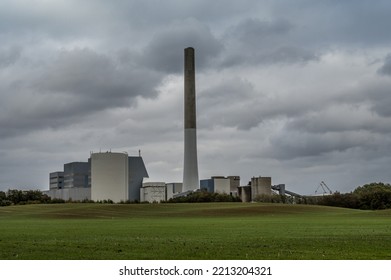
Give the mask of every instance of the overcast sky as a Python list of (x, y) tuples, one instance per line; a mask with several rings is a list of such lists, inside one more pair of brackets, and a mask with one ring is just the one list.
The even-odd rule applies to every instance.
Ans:
[(334, 191), (349, 192), (360, 185), (376, 181), (391, 182), (391, 2), (387, 0), (319, 0), (243, 0), (239, 1), (219, 0), (117, 0), (1, 0), (0, 9), (0, 190), (11, 188), (48, 190), (49, 172), (62, 170), (64, 162), (87, 161), (90, 153), (109, 150), (137, 155), (140, 149), (151, 179), (158, 181), (175, 182), (182, 180), (183, 148), (183, 49), (192, 45), (196, 52), (196, 76), (199, 174), (201, 179), (216, 175), (239, 175), (243, 186), (254, 176), (271, 176), (273, 184), (284, 183), (289, 190), (304, 194), (313, 194), (322, 180)]

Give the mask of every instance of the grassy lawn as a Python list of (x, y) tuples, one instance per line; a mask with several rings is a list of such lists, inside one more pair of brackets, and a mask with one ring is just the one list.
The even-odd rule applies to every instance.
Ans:
[(129, 205), (73, 204), (13, 206), (0, 208), (0, 259), (391, 259), (391, 211), (366, 211), (316, 206), (297, 205), (226, 203), (206, 203), (204, 204), (151, 204)]

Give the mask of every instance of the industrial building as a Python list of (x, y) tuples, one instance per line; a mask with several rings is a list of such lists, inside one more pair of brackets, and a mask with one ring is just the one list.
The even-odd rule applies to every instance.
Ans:
[(243, 202), (250, 202), (256, 200), (257, 196), (264, 195), (270, 195), (277, 194), (283, 196), (287, 195), (298, 198), (303, 196), (294, 192), (293, 192), (286, 189), (285, 184), (271, 185), (271, 177), (264, 177), (258, 176), (260, 177), (253, 177), (249, 183), (245, 186), (238, 186), (238, 195)]
[(214, 176), (209, 179), (204, 179), (200, 181), (200, 185), (201, 189), (206, 189), (208, 192), (224, 194), (230, 194), (236, 196), (238, 191), (237, 189), (240, 184), (240, 176), (230, 176), (226, 177), (222, 176)]
[(143, 202), (148, 202), (153, 203), (157, 202), (166, 201), (167, 199), (167, 194), (166, 190), (167, 190), (165, 182), (144, 182), (142, 186), (142, 188), (140, 188), (140, 201)]
[(176, 195), (182, 193), (183, 183), (170, 183), (166, 184), (166, 200), (168, 200), (172, 198)]
[(182, 189), (183, 183), (174, 183), (156, 182), (152, 182), (144, 180), (143, 184), (141, 189), (140, 187), (140, 202), (148, 202), (153, 203), (158, 202), (167, 201), (172, 198), (176, 195), (182, 193)]
[(251, 185), (246, 185), (248, 186), (242, 186), (238, 187), (238, 195), (242, 202), (250, 202), (252, 201), (251, 192)]
[(95, 201), (104, 200), (111, 200), (114, 202), (126, 201), (129, 196), (129, 178), (128, 155), (124, 153), (115, 153), (108, 152), (104, 153), (95, 153), (91, 154), (91, 199)]
[(63, 189), (64, 187), (64, 172), (62, 171), (56, 171), (58, 172), (53, 172), (49, 174), (49, 189)]
[(112, 200), (113, 202), (128, 201), (140, 201), (140, 189), (142, 186), (143, 179), (149, 177), (141, 155), (137, 156), (129, 156), (125, 153), (119, 153), (105, 152), (103, 153), (92, 153), (88, 162), (73, 162), (64, 164), (64, 171), (58, 171), (50, 173), (49, 178), (49, 191), (43, 192), (52, 197), (67, 200), (81, 201), (84, 200), (92, 200), (96, 201), (103, 200)]
[(149, 178), (149, 176), (145, 165), (143, 159), (139, 153), (139, 156), (130, 156), (128, 157), (129, 163), (128, 161), (129, 175), (129, 183), (128, 200), (131, 201), (140, 201), (140, 189), (142, 186), (143, 181), (145, 178)]
[(90, 177), (90, 162), (71, 162), (73, 163), (64, 164), (64, 188), (86, 188), (91, 186)]
[(260, 177), (252, 177), (251, 180), (251, 193), (252, 201), (256, 196), (261, 195), (271, 195), (272, 193), (271, 186), (272, 186), (271, 182), (271, 177), (264, 177), (258, 176)]
[(49, 174), (49, 191), (43, 192), (52, 198), (55, 198), (67, 200), (76, 200), (80, 201), (85, 200), (91, 200), (90, 166), (90, 162), (72, 162), (70, 163), (64, 164), (64, 171), (59, 171), (53, 172)]

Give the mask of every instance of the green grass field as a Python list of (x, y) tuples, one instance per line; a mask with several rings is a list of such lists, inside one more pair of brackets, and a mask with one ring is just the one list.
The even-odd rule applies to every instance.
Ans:
[(391, 211), (365, 211), (317, 206), (250, 203), (205, 203), (203, 204), (152, 204), (118, 205), (84, 204), (33, 205), (4, 207), (0, 208), (0, 259), (165, 259), (333, 259), (391, 259)]

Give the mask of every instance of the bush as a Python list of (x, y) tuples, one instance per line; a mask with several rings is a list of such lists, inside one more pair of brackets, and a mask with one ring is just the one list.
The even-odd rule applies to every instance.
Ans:
[(355, 189), (353, 193), (358, 196), (358, 208), (368, 210), (375, 210), (386, 209), (391, 208), (391, 185), (382, 183), (371, 183), (362, 186)]
[(252, 200), (256, 202), (274, 203), (284, 203), (285, 199), (281, 198), (284, 196), (280, 195), (274, 194), (269, 195), (265, 194), (262, 194), (258, 195)]
[(59, 204), (67, 202), (63, 199), (58, 198), (54, 198), (52, 199), (51, 199), (50, 203), (55, 204)]
[(9, 206), (13, 203), (10, 202), (12, 201), (6, 200), (1, 199), (0, 202), (0, 207)]
[(366, 210), (372, 210), (391, 209), (391, 185), (382, 183), (371, 183), (361, 186), (357, 187), (353, 192), (344, 194), (338, 193), (338, 192), (328, 196), (324, 196), (319, 199), (318, 204), (322, 205), (331, 206), (350, 208)]
[(241, 202), (240, 198), (227, 194), (212, 193), (202, 190), (203, 191), (194, 192), (182, 197), (172, 198), (167, 201), (167, 203), (194, 203), (215, 202)]
[(319, 200), (318, 204), (321, 205), (338, 207), (351, 208), (358, 208), (358, 197), (354, 193), (350, 193), (342, 194), (338, 192), (334, 193), (334, 194), (321, 197)]
[(20, 190), (10, 189), (6, 192), (0, 192), (0, 201), (8, 201), (8, 202), (0, 203), (5, 205), (2, 206), (15, 205), (35, 204), (44, 203), (50, 203), (51, 199), (48, 195), (44, 194), (39, 190)]

